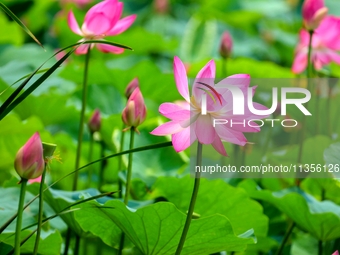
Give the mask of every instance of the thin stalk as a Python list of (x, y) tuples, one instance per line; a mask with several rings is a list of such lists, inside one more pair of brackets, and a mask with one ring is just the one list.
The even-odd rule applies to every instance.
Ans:
[(315, 135), (318, 135), (320, 131), (319, 123), (320, 117), (320, 101), (319, 90), (317, 89), (315, 97), (316, 97), (315, 100), (316, 100), (315, 103), (315, 119), (316, 119), (315, 124), (316, 128), (315, 126), (316, 132), (315, 130)]
[(72, 231), (71, 228), (68, 228), (66, 233), (65, 242), (65, 246), (63, 255), (68, 255), (68, 250), (69, 248), (72, 235)]
[[(175, 255), (180, 255), (181, 252), (185, 242), (186, 238), (191, 222), (198, 193), (200, 182), (200, 172), (196, 172), (194, 186), (188, 211), (185, 224), (182, 233), (177, 249)], [(197, 157), (196, 166), (201, 166), (202, 164), (202, 144), (198, 142), (197, 149)]]
[[(320, 240), (318, 242), (318, 255), (323, 255), (323, 242), (324, 241)], [(321, 189), (321, 201), (325, 200), (325, 190), (322, 186)]]
[[(106, 162), (108, 161), (105, 160), (101, 161), (100, 167), (98, 187), (98, 190), (101, 190), (101, 188), (104, 183), (104, 171), (106, 164)], [(105, 145), (104, 141), (101, 141), (100, 143), (101, 149), (100, 156), (101, 158), (105, 157)]]
[[(131, 183), (132, 169), (132, 158), (133, 154), (131, 152), (129, 155), (128, 163), (127, 176), (126, 185), (126, 189), (125, 193), (124, 202), (126, 205), (128, 204), (128, 200), (129, 196)], [(129, 149), (132, 150), (133, 148), (134, 140), (135, 128), (133, 127), (131, 127), (130, 134), (130, 142)]]
[(122, 232), (119, 245), (119, 249), (117, 255), (122, 255), (125, 239), (125, 234)]
[(331, 120), (331, 101), (332, 91), (332, 87), (329, 86), (328, 95), (328, 99), (326, 103), (326, 107), (327, 109), (326, 113), (327, 119), (327, 132), (330, 137), (332, 137), (332, 133)]
[(322, 240), (319, 240), (318, 243), (318, 255), (323, 255), (323, 244)]
[(44, 189), (43, 189), (45, 181), (46, 171), (47, 173), (46, 167), (47, 169), (47, 163), (45, 163), (45, 168), (42, 174), (39, 191), (39, 203), (38, 222), (37, 231), (34, 249), (33, 254), (34, 255), (38, 254), (39, 243), (40, 239), (41, 230), (43, 219), (43, 193)]
[(74, 255), (79, 255), (80, 242), (81, 240), (79, 235), (76, 235), (75, 242), (75, 244)]
[[(310, 80), (312, 76), (312, 61), (311, 57), (312, 47), (312, 40), (314, 32), (312, 29), (310, 32), (309, 30), (309, 36), (308, 53), (307, 72), (307, 89), (310, 90), (311, 90), (311, 80)], [(306, 115), (303, 115), (302, 126), (300, 138), (299, 143), (299, 147), (297, 163), (301, 163), (302, 156), (303, 150), (303, 145), (304, 137), (306, 129)], [(306, 108), (308, 103), (308, 101), (305, 105)]]
[(295, 224), (296, 223), (292, 222), (287, 230), (287, 232), (286, 232), (284, 237), (280, 245), (278, 251), (277, 249), (276, 255), (281, 255), (282, 252), (284, 247), (288, 240), (295, 226)]
[[(119, 150), (120, 152), (123, 151), (125, 136), (125, 132), (121, 132), (120, 142), (120, 146)], [(122, 180), (121, 180), (118, 175), (117, 179), (118, 179), (118, 190), (120, 191), (119, 194), (119, 198), (122, 198)], [(118, 173), (119, 175), (119, 171), (122, 171), (123, 157), (124, 156), (120, 156), (118, 159)], [(125, 124), (123, 123), (122, 131), (125, 127)]]
[[(91, 162), (92, 161), (93, 151), (93, 145), (94, 141), (93, 137), (93, 133), (91, 131), (90, 138), (89, 151), (88, 158), (88, 162)], [(90, 188), (92, 180), (93, 171), (93, 167), (92, 165), (89, 169), (88, 174), (88, 185), (87, 183), (88, 188)]]
[[(76, 154), (75, 169), (79, 169), (81, 151), (82, 143), (84, 128), (85, 114), (87, 98), (87, 94), (88, 86), (87, 87), (88, 79), (88, 71), (91, 48), (89, 44), (88, 49), (85, 58), (85, 64), (83, 80), (82, 99), (82, 103), (80, 116), (79, 127), (78, 137), (77, 148)], [(68, 254), (68, 250), (70, 242), (71, 235), (70, 231), (71, 231), (69, 227), (67, 234), (66, 239), (67, 237), (64, 253), (64, 255)], [(79, 172), (75, 172), (72, 189), (73, 191), (77, 190), (78, 182)]]
[[(87, 89), (88, 77), (88, 73), (90, 54), (91, 50), (89, 45), (85, 59), (85, 65), (83, 81), (82, 98), (82, 102), (80, 118), (79, 127), (78, 138), (77, 149), (76, 154), (75, 169), (79, 169), (81, 150), (84, 127), (85, 114), (87, 98), (87, 93), (88, 87)], [(79, 173), (77, 171), (74, 176), (72, 189), (73, 191), (77, 190), (77, 185), (78, 177)]]
[(19, 202), (18, 208), (18, 212), (16, 228), (15, 239), (15, 246), (14, 255), (20, 255), (20, 248), (21, 236), (20, 238), (21, 233), (22, 219), (25, 196), (27, 183), (28, 180), (26, 179), (21, 179), (21, 186)]
[(224, 79), (227, 75), (227, 58), (223, 58), (222, 61), (222, 76)]
[(263, 147), (262, 157), (265, 156), (266, 153), (268, 149), (271, 139), (273, 131), (273, 128), (269, 128), (268, 132), (267, 133), (266, 139)]
[[(130, 191), (131, 180), (132, 172), (132, 153), (129, 153), (128, 164), (127, 175), (126, 184), (126, 188), (125, 192), (124, 201), (125, 205), (127, 205)], [(123, 232), (121, 235), (118, 253), (118, 255), (121, 255), (124, 247), (125, 235)], [(133, 148), (134, 141), (135, 129), (134, 127), (131, 127), (130, 134), (130, 142), (129, 149), (132, 150)]]

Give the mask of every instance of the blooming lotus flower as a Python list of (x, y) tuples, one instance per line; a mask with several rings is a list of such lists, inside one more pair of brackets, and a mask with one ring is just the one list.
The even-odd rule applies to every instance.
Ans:
[[(311, 59), (314, 66), (316, 70), (320, 70), (323, 66), (328, 64), (333, 61), (340, 64), (340, 55), (336, 52), (340, 50), (340, 42), (338, 38), (340, 38), (340, 19), (332, 16), (328, 16), (323, 20), (318, 28), (314, 31), (312, 39), (312, 46)], [(309, 32), (304, 29), (300, 31), (300, 40), (295, 53), (295, 58), (293, 63), (292, 70), (295, 73), (301, 73), (306, 69), (308, 61), (308, 48), (310, 36)]]
[(324, 6), (324, 4), (323, 0), (305, 0), (302, 7), (302, 14), (305, 28), (308, 30), (313, 30), (317, 28), (322, 20), (326, 17), (328, 11), (327, 7)]
[(23, 147), (20, 148), (16, 155), (14, 165), (15, 169), (21, 178), (26, 179), (34, 179), (38, 177), (43, 173), (44, 169), (43, 148), (41, 140), (38, 132), (36, 132), (26, 143)]
[(134, 128), (138, 127), (141, 123), (143, 123), (146, 117), (146, 108), (142, 94), (138, 86), (133, 92), (129, 98), (126, 106), (123, 110), (122, 115), (122, 119), (125, 124), (129, 127), (134, 127)]
[(219, 50), (220, 55), (224, 58), (226, 58), (230, 57), (232, 49), (232, 45), (233, 45), (232, 39), (229, 33), (228, 32), (224, 32), (222, 36), (222, 37)]
[(100, 112), (97, 108), (92, 115), (88, 123), (88, 126), (91, 133), (93, 133), (99, 131), (101, 126), (101, 117)]
[[(196, 140), (203, 144), (211, 144), (221, 155), (228, 156), (222, 142), (225, 141), (243, 146), (248, 142), (242, 132), (259, 132), (260, 128), (255, 123), (251, 122), (251, 126), (245, 125), (237, 125), (231, 126), (227, 124), (213, 126), (213, 119), (225, 119), (229, 121), (240, 122), (247, 120), (264, 118), (265, 116), (257, 116), (253, 114), (245, 107), (244, 115), (233, 115), (232, 104), (232, 95), (228, 89), (220, 87), (223, 85), (229, 85), (236, 86), (241, 89), (246, 98), (248, 95), (248, 89), (250, 81), (250, 76), (246, 74), (239, 74), (228, 77), (214, 85), (215, 73), (215, 62), (212, 60), (203, 67), (198, 74), (192, 88), (192, 96), (189, 95), (187, 74), (184, 65), (178, 57), (174, 57), (174, 73), (176, 85), (179, 92), (185, 100), (180, 102), (172, 103), (163, 103), (159, 108), (160, 113), (171, 120), (153, 130), (150, 134), (161, 136), (168, 135), (172, 135), (172, 141), (174, 148), (177, 152), (183, 151), (187, 148)], [(201, 106), (202, 100), (204, 93), (207, 97), (207, 113), (203, 116)], [(253, 106), (259, 110), (264, 110), (268, 108), (254, 102)], [(255, 92), (255, 86), (252, 89), (253, 96)]]
[[(123, 8), (123, 3), (116, 0), (105, 0), (93, 6), (86, 14), (85, 17), (84, 22), (81, 28), (79, 26), (72, 11), (69, 12), (68, 17), (68, 24), (71, 30), (75, 33), (85, 38), (79, 41), (82, 41), (92, 39), (100, 40), (107, 36), (112, 36), (120, 34), (130, 27), (135, 20), (137, 15), (131, 15), (121, 19)], [(110, 52), (115, 54), (119, 54), (123, 53), (124, 49), (110, 45), (104, 44), (96, 44), (97, 48), (101, 51), (105, 53)], [(77, 48), (75, 52), (78, 54), (86, 54), (88, 47), (94, 47), (94, 43), (90, 46), (86, 45), (82, 45)]]
[(128, 99), (131, 95), (134, 90), (138, 87), (139, 87), (139, 82), (138, 78), (134, 78), (128, 85), (126, 88), (125, 93), (126, 98)]

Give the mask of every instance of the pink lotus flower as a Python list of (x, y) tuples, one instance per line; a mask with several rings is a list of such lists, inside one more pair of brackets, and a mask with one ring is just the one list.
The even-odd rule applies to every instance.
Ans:
[(134, 128), (138, 127), (141, 123), (143, 123), (146, 117), (146, 108), (142, 94), (138, 86), (133, 92), (129, 98), (126, 106), (123, 110), (122, 115), (122, 119), (125, 124), (129, 127), (134, 127)]
[[(75, 33), (85, 38), (79, 41), (91, 39), (103, 40), (102, 39), (107, 36), (112, 36), (120, 34), (129, 28), (136, 19), (136, 15), (131, 15), (124, 18), (120, 19), (122, 14), (123, 8), (123, 3), (116, 0), (105, 0), (93, 6), (86, 14), (85, 17), (84, 22), (81, 28), (79, 26), (72, 11), (69, 12), (68, 17), (68, 24), (71, 30)], [(104, 44), (96, 44), (97, 48), (101, 51), (105, 53), (110, 52), (115, 54), (119, 54), (123, 53), (124, 49), (110, 45)], [(76, 50), (76, 54), (85, 54), (89, 46), (87, 45), (80, 45)], [(91, 44), (90, 48), (94, 47), (94, 44)]]
[(42, 174), (44, 169), (43, 148), (41, 140), (38, 132), (36, 132), (26, 143), (23, 147), (20, 148), (16, 155), (14, 165), (15, 169), (21, 178), (26, 179), (34, 179), (38, 177)]
[(127, 86), (125, 91), (125, 95), (127, 99), (128, 99), (136, 88), (139, 87), (139, 82), (138, 78), (134, 78)]
[(324, 5), (324, 4), (323, 0), (305, 0), (302, 7), (302, 14), (304, 22), (304, 25), (307, 30), (315, 30), (319, 25), (322, 20), (326, 17), (328, 10)]
[(88, 123), (88, 126), (91, 133), (93, 133), (99, 131), (101, 126), (101, 115), (99, 110), (97, 108), (92, 115)]
[(339, 253), (340, 252), (336, 251), (331, 255), (339, 255)]
[[(258, 117), (253, 114), (245, 107), (245, 115), (233, 115), (232, 104), (232, 95), (229, 90), (220, 86), (225, 84), (236, 86), (241, 89), (246, 98), (248, 95), (248, 89), (250, 81), (250, 76), (246, 74), (239, 74), (227, 77), (215, 86), (214, 82), (215, 76), (215, 62), (212, 60), (203, 67), (198, 74), (192, 89), (192, 96), (190, 97), (188, 89), (188, 82), (185, 67), (179, 58), (175, 56), (174, 61), (174, 73), (176, 85), (179, 92), (186, 101), (178, 103), (163, 103), (159, 108), (160, 113), (171, 120), (153, 130), (150, 134), (161, 136), (168, 135), (172, 135), (172, 141), (174, 148), (177, 152), (183, 151), (187, 148), (196, 140), (203, 144), (211, 144), (221, 155), (228, 156), (222, 142), (225, 141), (243, 146), (248, 142), (242, 132), (259, 132), (260, 128), (256, 124), (252, 122), (251, 126), (233, 125), (235, 126), (223, 125), (213, 125), (213, 119), (224, 119), (239, 122), (246, 120), (264, 118), (265, 116)], [(218, 98), (214, 100), (212, 96), (207, 97), (207, 115), (201, 114), (201, 103), (203, 94), (213, 95)], [(254, 107), (259, 110), (264, 110), (268, 108), (254, 102)], [(256, 88), (252, 87), (253, 96)], [(209, 90), (201, 89), (206, 86)]]
[(230, 57), (232, 49), (232, 45), (233, 45), (232, 39), (229, 33), (228, 32), (224, 32), (222, 36), (219, 51), (220, 55), (224, 58), (226, 58)]
[[(311, 59), (314, 66), (316, 70), (320, 70), (323, 66), (328, 64), (333, 61), (340, 64), (340, 55), (336, 52), (340, 50), (340, 19), (332, 16), (328, 16), (323, 20), (318, 28), (314, 32), (312, 39), (312, 48)], [(295, 58), (293, 63), (292, 70), (295, 73), (301, 73), (306, 69), (308, 60), (308, 48), (310, 36), (308, 31), (304, 30), (300, 30), (300, 40), (295, 53)]]

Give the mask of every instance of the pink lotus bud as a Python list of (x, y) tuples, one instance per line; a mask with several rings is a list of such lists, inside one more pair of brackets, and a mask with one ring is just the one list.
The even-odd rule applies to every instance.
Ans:
[(101, 126), (101, 117), (100, 112), (97, 108), (92, 115), (88, 123), (88, 126), (91, 133), (93, 133), (99, 131)]
[(142, 94), (138, 86), (133, 92), (129, 98), (126, 106), (123, 110), (122, 115), (122, 119), (125, 124), (129, 127), (136, 127), (140, 125), (145, 120), (146, 116), (146, 108)]
[(339, 255), (339, 253), (340, 252), (336, 251), (331, 255)]
[(168, 12), (169, 10), (169, 1), (167, 0), (154, 0), (154, 8), (156, 12), (160, 14), (164, 14)]
[(125, 93), (126, 98), (128, 99), (136, 88), (139, 87), (139, 82), (138, 78), (134, 78), (128, 85), (126, 88)]
[(233, 45), (232, 39), (229, 33), (228, 32), (224, 32), (221, 39), (220, 47), (219, 51), (220, 55), (224, 58), (226, 58), (230, 57), (232, 49), (232, 45)]
[(43, 148), (41, 140), (38, 132), (36, 132), (26, 143), (23, 147), (20, 148), (16, 155), (14, 165), (15, 169), (21, 178), (26, 179), (34, 179), (38, 177), (43, 173), (44, 169)]
[(328, 8), (325, 7), (324, 4), (323, 0), (305, 0), (302, 7), (302, 14), (304, 22), (304, 26), (305, 26), (307, 30), (315, 30), (326, 16), (328, 12)]

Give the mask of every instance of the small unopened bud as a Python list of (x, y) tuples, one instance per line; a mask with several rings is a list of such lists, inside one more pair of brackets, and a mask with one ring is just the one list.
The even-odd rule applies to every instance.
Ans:
[(91, 133), (93, 133), (99, 131), (101, 126), (101, 117), (100, 112), (97, 108), (92, 115), (88, 123), (88, 126)]
[(232, 50), (232, 48), (233, 44), (232, 39), (229, 33), (228, 32), (224, 32), (221, 39), (220, 47), (219, 52), (221, 56), (221, 57), (226, 58), (230, 57)]
[(324, 18), (326, 17), (328, 12), (328, 8), (325, 7), (324, 4), (323, 0), (305, 0), (302, 7), (302, 14), (305, 28), (310, 31), (316, 29)]
[(168, 12), (169, 10), (169, 1), (167, 0), (154, 0), (154, 8), (156, 12), (160, 14), (164, 14)]
[(25, 145), (20, 148), (16, 155), (14, 165), (16, 171), (21, 178), (26, 179), (34, 179), (38, 177), (43, 173), (44, 169), (43, 148), (39, 133), (37, 131), (25, 144)]
[(127, 86), (125, 91), (125, 95), (127, 99), (128, 99), (136, 88), (139, 87), (139, 82), (138, 78), (134, 78)]
[(125, 124), (129, 127), (136, 127), (143, 123), (146, 117), (146, 108), (143, 97), (139, 88), (137, 87), (133, 92), (129, 98), (126, 106), (123, 110), (122, 115), (122, 119)]

